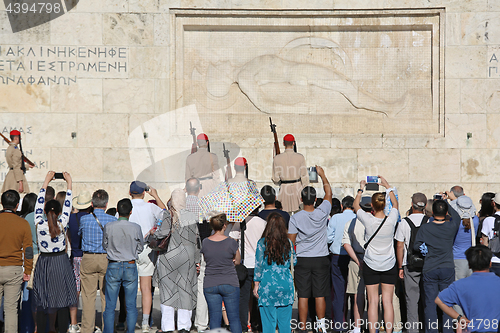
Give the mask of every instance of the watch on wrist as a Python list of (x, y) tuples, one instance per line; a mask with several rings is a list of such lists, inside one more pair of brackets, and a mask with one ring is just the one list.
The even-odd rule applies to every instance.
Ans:
[(462, 316), (460, 313), (456, 319), (458, 323), (459, 321), (460, 323), (460, 319), (462, 318)]
[(357, 191), (359, 194), (359, 192), (363, 193), (363, 190), (362, 189), (358, 189)]

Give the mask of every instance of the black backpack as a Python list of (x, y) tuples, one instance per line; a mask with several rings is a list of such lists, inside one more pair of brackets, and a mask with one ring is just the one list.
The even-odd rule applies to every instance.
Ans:
[(409, 246), (407, 250), (407, 268), (411, 271), (421, 271), (423, 267), (424, 263), (424, 257), (419, 250), (414, 250), (414, 245), (417, 233), (420, 227), (424, 224), (428, 222), (429, 217), (424, 216), (420, 225), (421, 226), (416, 227), (409, 217), (406, 217), (405, 219), (410, 227), (411, 230)]
[(493, 237), (489, 240), (488, 245), (492, 252), (495, 256), (500, 257), (500, 237), (499, 239), (500, 233), (500, 216), (496, 215), (495, 216), (495, 220), (493, 229), (494, 233)]

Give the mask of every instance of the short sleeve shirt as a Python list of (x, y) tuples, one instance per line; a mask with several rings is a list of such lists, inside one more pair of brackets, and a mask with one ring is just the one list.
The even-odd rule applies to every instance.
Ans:
[(206, 263), (204, 282), (203, 288), (207, 288), (227, 284), (238, 288), (240, 287), (234, 264), (233, 259), (238, 249), (238, 243), (233, 239), (229, 237), (221, 241), (213, 241), (208, 238), (203, 240), (201, 252), (204, 256)]
[[(411, 229), (407, 221), (403, 218), (399, 224), (396, 231), (394, 239), (399, 242), (404, 242), (404, 252), (402, 265), (405, 266), (407, 263), (407, 250), (409, 246), (411, 235)], [(416, 227), (420, 227), (422, 221), (425, 215), (420, 213), (418, 214), (412, 214), (408, 216)]]
[(296, 247), (297, 257), (320, 257), (328, 255), (327, 238), (327, 223), (331, 209), (331, 203), (325, 200), (312, 212), (308, 212), (303, 210), (291, 216), (289, 226), (289, 234), (297, 234), (296, 243)]
[[(393, 239), (396, 224), (399, 218), (399, 213), (397, 209), (392, 208), (388, 216), (386, 221), (380, 230), (370, 243), (365, 251), (364, 262), (373, 270), (382, 272), (387, 271), (393, 268), (396, 262)], [(360, 208), (357, 213), (358, 220), (365, 226), (365, 241), (367, 242), (377, 229), (382, 222), (384, 218), (378, 218), (369, 213), (365, 212)]]
[[(481, 229), (482, 234), (488, 236), (488, 239), (492, 239), (494, 235), (493, 228), (494, 228), (495, 220), (495, 216), (492, 216), (485, 218), (483, 222), (482, 231)], [(494, 255), (493, 256), (491, 260), (492, 263), (500, 263), (500, 258), (499, 258)], [(494, 214), (496, 215), (500, 215), (500, 211)]]

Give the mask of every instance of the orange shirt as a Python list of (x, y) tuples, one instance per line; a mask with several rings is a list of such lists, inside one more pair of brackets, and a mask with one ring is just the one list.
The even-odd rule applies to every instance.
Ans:
[(0, 215), (0, 266), (24, 266), (24, 270), (25, 274), (30, 275), (32, 270), (33, 256), (32, 241), (31, 230), (28, 222), (24, 219), (11, 212), (2, 212)]

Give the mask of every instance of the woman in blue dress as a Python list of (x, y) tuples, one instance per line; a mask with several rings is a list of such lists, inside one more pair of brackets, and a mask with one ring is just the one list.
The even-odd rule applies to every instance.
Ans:
[(263, 333), (274, 333), (277, 325), (279, 333), (289, 333), (291, 330), (290, 325), (292, 317), (292, 306), (294, 302), (294, 291), (291, 260), (296, 264), (297, 260), (291, 241), (287, 238), (287, 231), (283, 217), (278, 213), (273, 213), (268, 216), (266, 228), (263, 233), (263, 237), (257, 243), (254, 278), (255, 285), (254, 290), (254, 294), (258, 299), (258, 303), (261, 315)]

